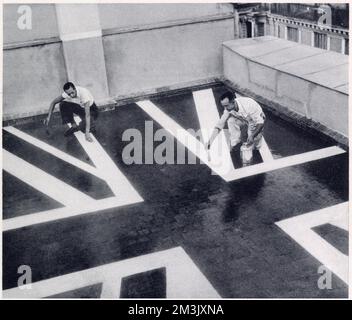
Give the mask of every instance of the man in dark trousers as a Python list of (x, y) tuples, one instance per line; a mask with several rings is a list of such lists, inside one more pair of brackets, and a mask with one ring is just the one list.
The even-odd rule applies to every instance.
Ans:
[[(64, 92), (58, 97), (53, 100), (50, 105), (48, 115), (44, 122), (45, 125), (49, 126), (50, 120), (55, 107), (59, 102), (61, 116), (63, 124), (71, 123), (71, 127), (63, 135), (68, 136), (79, 130), (83, 132), (87, 141), (92, 142), (93, 140), (90, 133), (94, 127), (94, 123), (98, 116), (98, 109), (91, 94), (88, 89), (79, 86), (75, 86), (72, 82), (67, 82), (63, 87)], [(74, 114), (80, 117), (81, 122), (78, 126), (74, 120)]]

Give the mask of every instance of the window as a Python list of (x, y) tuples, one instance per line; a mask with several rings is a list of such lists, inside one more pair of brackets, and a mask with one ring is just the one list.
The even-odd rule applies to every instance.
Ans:
[(348, 55), (349, 55), (349, 39), (345, 39), (345, 54)]
[(287, 27), (287, 40), (298, 42), (298, 29), (296, 28), (291, 27)]
[(259, 37), (260, 36), (264, 36), (265, 34), (265, 27), (264, 23), (258, 23), (258, 32), (257, 36)]
[(252, 23), (249, 21), (247, 21), (246, 24), (246, 32), (247, 38), (251, 38), (252, 36)]
[(325, 49), (327, 49), (327, 35), (325, 34), (314, 32), (314, 46), (318, 48)]

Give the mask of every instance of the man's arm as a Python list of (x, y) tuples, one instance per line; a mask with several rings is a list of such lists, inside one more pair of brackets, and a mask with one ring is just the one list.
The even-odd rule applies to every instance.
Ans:
[(252, 133), (251, 135), (248, 135), (247, 142), (247, 144), (252, 144), (254, 140), (254, 139), (263, 129), (265, 120), (265, 116), (261, 108), (257, 108), (259, 109), (254, 113), (250, 115), (250, 116), (253, 122), (254, 120), (255, 125), (255, 129)]
[(93, 140), (90, 134), (90, 108), (89, 103), (85, 103), (84, 105), (85, 111), (85, 118), (86, 122), (85, 135), (87, 141), (92, 142), (93, 142)]
[(205, 144), (206, 149), (210, 149), (211, 145), (217, 136), (219, 134), (220, 130), (219, 128), (215, 127), (212, 132), (211, 136), (209, 140), (206, 144), (206, 146)]
[(213, 130), (211, 136), (209, 140), (205, 145), (206, 149), (210, 149), (211, 145), (219, 133), (224, 127), (230, 115), (226, 110), (223, 114), (216, 126)]
[(264, 124), (265, 123), (258, 123), (258, 125), (257, 123), (254, 131), (253, 131), (251, 135), (248, 135), (247, 141), (247, 145), (248, 143), (249, 145), (253, 143), (255, 137), (263, 130)]
[(48, 115), (46, 119), (44, 120), (44, 124), (48, 126), (49, 126), (49, 123), (53, 112), (56, 104), (59, 103), (65, 99), (61, 96), (60, 96), (56, 98), (51, 102), (48, 112)]

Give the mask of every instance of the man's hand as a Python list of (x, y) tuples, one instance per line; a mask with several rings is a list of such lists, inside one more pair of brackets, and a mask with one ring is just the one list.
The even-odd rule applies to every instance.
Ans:
[(247, 142), (246, 141), (247, 145), (252, 145), (254, 141), (254, 137), (252, 135), (248, 135)]
[(89, 132), (88, 131), (85, 135), (86, 140), (89, 142), (93, 142), (93, 140)]
[(45, 118), (43, 121), (44, 125), (49, 126), (49, 121), (50, 121), (49, 117)]

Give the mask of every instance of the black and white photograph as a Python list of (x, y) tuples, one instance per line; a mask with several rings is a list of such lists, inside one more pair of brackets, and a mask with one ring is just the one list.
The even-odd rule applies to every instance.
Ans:
[[(199, 2), (187, 3), (51, 2), (4, 2), (2, 6), (2, 266), (2, 300), (33, 299), (70, 299), (127, 300), (132, 302), (127, 315), (224, 315), (221, 301), (243, 299), (349, 299), (349, 7), (349, 3)], [(193, 299), (207, 301), (200, 306), (189, 303), (167, 309), (152, 306), (153, 300)], [(149, 308), (137, 304), (139, 299), (152, 300)]]

